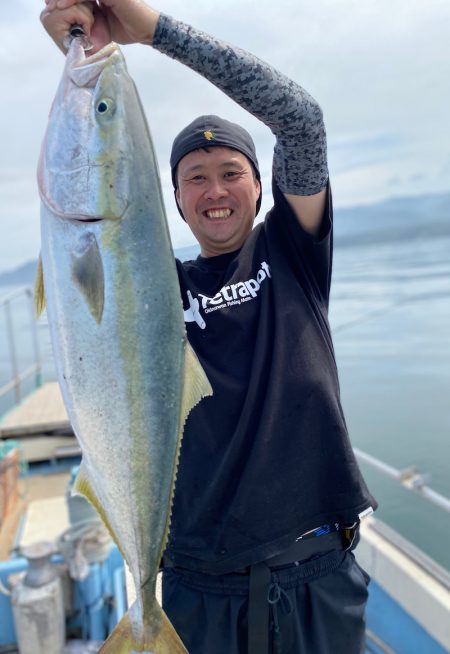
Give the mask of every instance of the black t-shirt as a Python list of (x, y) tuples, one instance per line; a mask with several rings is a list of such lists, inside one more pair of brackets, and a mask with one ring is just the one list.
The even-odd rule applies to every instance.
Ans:
[(331, 274), (332, 248), (332, 208), (330, 192), (319, 237), (313, 237), (302, 229), (280, 190), (274, 184), (275, 205), (238, 252), (177, 264), (188, 337), (212, 385), (214, 395), (202, 400), (191, 412), (185, 426), (167, 554), (175, 565), (217, 574), (230, 572), (279, 553), (302, 533), (328, 522), (353, 523), (360, 513), (376, 503), (364, 484), (352, 450), (339, 398), (339, 383), (327, 315)]

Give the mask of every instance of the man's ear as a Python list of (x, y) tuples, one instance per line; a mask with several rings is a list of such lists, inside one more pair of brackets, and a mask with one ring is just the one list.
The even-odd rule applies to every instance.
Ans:
[(258, 193), (257, 200), (259, 200), (261, 195), (262, 189), (262, 187), (260, 182), (256, 177), (255, 179), (257, 186)]
[(178, 188), (177, 188), (175, 189), (174, 190), (174, 194), (175, 200), (177, 207), (178, 211), (185, 222), (186, 222), (186, 220), (183, 214), (181, 209), (179, 200), (180, 198), (180, 193)]

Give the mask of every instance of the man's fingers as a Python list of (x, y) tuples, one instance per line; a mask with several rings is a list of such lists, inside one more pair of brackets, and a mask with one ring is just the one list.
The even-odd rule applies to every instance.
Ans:
[[(67, 9), (76, 4), (83, 4), (87, 1), (85, 0), (56, 0), (56, 8), (61, 9)], [(94, 0), (87, 0), (94, 3), (95, 4)]]
[(86, 2), (90, 2), (96, 5), (96, 0), (45, 0), (47, 7), (48, 11), (52, 11), (55, 9), (67, 9), (77, 4), (85, 4)]
[(41, 21), (47, 31), (53, 36), (55, 36), (65, 31), (67, 32), (71, 25), (78, 24), (82, 26), (87, 33), (89, 33), (94, 22), (94, 17), (92, 12), (84, 6), (82, 5), (79, 7), (55, 12), (45, 8), (40, 14)]
[(71, 27), (75, 24), (82, 27), (87, 36), (90, 34), (94, 21), (94, 17), (91, 8), (85, 3), (76, 5), (64, 10), (51, 10), (47, 7), (42, 11), (40, 17), (42, 25), (61, 50), (65, 53), (67, 49), (65, 42)]

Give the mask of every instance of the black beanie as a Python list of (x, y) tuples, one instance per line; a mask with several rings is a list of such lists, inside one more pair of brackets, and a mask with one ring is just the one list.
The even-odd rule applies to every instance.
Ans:
[[(196, 119), (181, 131), (175, 139), (173, 143), (170, 160), (172, 179), (175, 192), (177, 188), (176, 173), (178, 164), (183, 157), (192, 151), (204, 148), (223, 146), (237, 150), (246, 156), (253, 166), (257, 179), (261, 185), (259, 167), (255, 147), (252, 137), (245, 129), (238, 125), (214, 115), (205, 115)], [(262, 191), (256, 203), (256, 214), (260, 211)], [(177, 202), (179, 213), (184, 217)]]

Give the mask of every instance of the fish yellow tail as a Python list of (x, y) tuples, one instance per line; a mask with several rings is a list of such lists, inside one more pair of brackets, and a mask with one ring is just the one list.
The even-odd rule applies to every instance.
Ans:
[(152, 613), (154, 618), (153, 623), (157, 623), (158, 627), (153, 626), (149, 629), (143, 628), (142, 636), (138, 639), (134, 636), (131, 623), (130, 615), (133, 611), (133, 605), (130, 609), (123, 617), (119, 623), (100, 649), (98, 654), (129, 654), (133, 652), (144, 652), (148, 654), (189, 654), (169, 620), (160, 606), (156, 604)]

